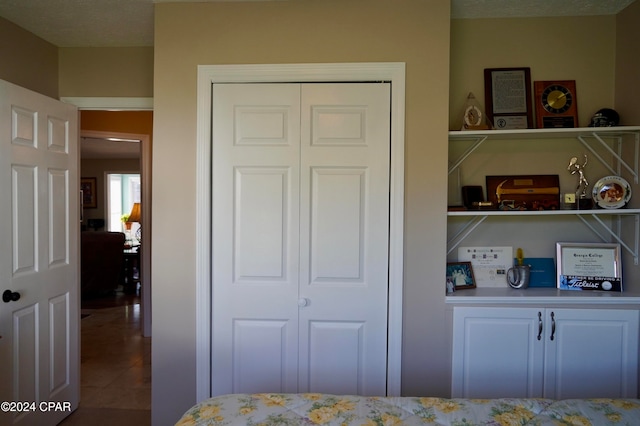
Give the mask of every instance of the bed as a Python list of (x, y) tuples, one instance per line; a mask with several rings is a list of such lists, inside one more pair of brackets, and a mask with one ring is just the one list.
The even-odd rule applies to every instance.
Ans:
[(511, 398), (481, 400), (477, 399), (451, 399), (427, 397), (372, 397), (345, 395), (315, 394), (265, 394), (234, 394), (210, 398), (191, 407), (175, 425), (179, 426), (194, 425), (258, 425), (262, 426), (281, 425), (419, 425), (429, 424), (440, 425), (517, 425), (554, 426), (561, 425), (592, 426), (609, 425), (623, 426), (640, 425), (640, 399), (582, 399), (556, 400), (527, 398), (523, 399)]

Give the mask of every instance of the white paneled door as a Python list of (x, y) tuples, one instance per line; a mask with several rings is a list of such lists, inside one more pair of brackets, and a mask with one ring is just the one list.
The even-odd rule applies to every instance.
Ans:
[(0, 80), (0, 289), (2, 296), (0, 307), (0, 400), (15, 403), (0, 410), (0, 424), (39, 425), (55, 425), (76, 408), (79, 400), (79, 358), (78, 335), (79, 318), (78, 283), (78, 239), (79, 217), (77, 135), (77, 108)]
[(321, 392), (347, 394), (378, 395), (386, 394), (390, 157), (390, 83), (317, 83), (309, 84), (213, 84), (213, 155), (212, 394), (243, 392)]

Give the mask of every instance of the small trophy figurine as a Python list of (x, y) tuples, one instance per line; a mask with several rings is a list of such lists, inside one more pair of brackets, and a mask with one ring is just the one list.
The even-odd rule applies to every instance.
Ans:
[(579, 181), (576, 190), (576, 194), (578, 198), (578, 209), (591, 209), (592, 205), (592, 200), (588, 198), (587, 191), (589, 184), (585, 177), (584, 173), (584, 169), (588, 162), (587, 156), (588, 155), (584, 154), (584, 163), (580, 165), (577, 157), (572, 157), (568, 166), (567, 170), (573, 175), (578, 173), (579, 177)]

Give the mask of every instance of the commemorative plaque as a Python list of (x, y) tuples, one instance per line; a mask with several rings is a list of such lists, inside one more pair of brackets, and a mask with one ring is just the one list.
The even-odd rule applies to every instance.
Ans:
[(494, 129), (498, 130), (513, 129), (522, 129), (533, 128), (533, 119), (531, 85), (530, 68), (495, 68), (484, 70), (485, 90), (485, 104), (489, 120)]

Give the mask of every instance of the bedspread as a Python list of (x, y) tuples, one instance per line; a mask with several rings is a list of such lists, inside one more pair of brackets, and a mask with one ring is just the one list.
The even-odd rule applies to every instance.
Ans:
[(426, 424), (459, 426), (484, 425), (556, 426), (560, 425), (593, 426), (608, 425), (625, 426), (640, 425), (640, 399), (574, 399), (558, 401), (547, 399), (526, 398), (522, 399), (510, 398), (481, 400), (477, 399), (450, 399), (427, 397), (370, 397), (346, 395), (312, 394), (236, 394), (210, 398), (189, 409), (176, 425), (254, 425), (258, 426), (315, 425), (422, 425)]

